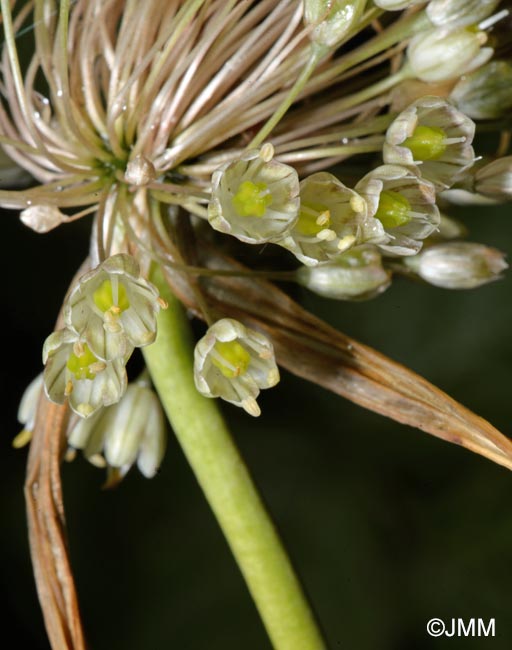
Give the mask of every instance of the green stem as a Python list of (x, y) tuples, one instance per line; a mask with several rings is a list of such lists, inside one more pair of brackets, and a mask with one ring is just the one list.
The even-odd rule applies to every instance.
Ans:
[(174, 431), (230, 546), (276, 650), (323, 650), (325, 646), (291, 565), (246, 468), (228, 432), (215, 401), (201, 396), (195, 388), (193, 377), (193, 347), (188, 320), (180, 303), (170, 292), (161, 271), (159, 267), (152, 273), (152, 281), (159, 287), (162, 297), (169, 302), (169, 308), (159, 314), (158, 335), (155, 343), (144, 349), (146, 363)]

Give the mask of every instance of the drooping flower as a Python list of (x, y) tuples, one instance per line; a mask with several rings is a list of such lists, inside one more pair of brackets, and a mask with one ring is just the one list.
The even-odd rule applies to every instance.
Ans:
[(300, 184), (300, 210), (297, 222), (286, 237), (275, 242), (291, 251), (303, 264), (312, 266), (335, 257), (352, 246), (362, 242), (385, 242), (388, 238), (380, 221), (368, 216), (367, 203), (358, 193), (347, 187), (332, 174), (325, 172), (320, 172), (306, 178)]
[(73, 411), (82, 417), (89, 417), (102, 407), (117, 403), (126, 390), (127, 380), (125, 365), (131, 351), (123, 358), (117, 358), (111, 361), (100, 360), (91, 350), (87, 343), (69, 329), (63, 329), (52, 333), (46, 340), (43, 347), (44, 383), (46, 394), (51, 401), (62, 404), (67, 398)]
[(12, 443), (13, 447), (18, 448), (25, 446), (31, 440), (36, 416), (38, 403), (41, 392), (43, 388), (43, 374), (41, 373), (32, 380), (23, 393), (19, 406), (17, 416), (18, 421), (23, 425), (22, 431), (14, 438)]
[(81, 278), (67, 300), (64, 310), (64, 316), (67, 327), (74, 331), (85, 341), (94, 355), (107, 361), (126, 356), (135, 347), (141, 347), (152, 343), (156, 336), (156, 323), (157, 313), (163, 304), (159, 297), (157, 289), (140, 275), (139, 266), (133, 257), (122, 253), (111, 257)]
[(314, 267), (303, 267), (297, 271), (296, 277), (299, 283), (314, 292), (328, 298), (343, 300), (365, 300), (375, 297), (386, 290), (391, 285), (391, 273), (383, 268), (381, 255), (376, 247), (371, 245), (361, 245), (353, 248), (341, 254), (331, 261), (320, 264)]
[(386, 163), (415, 167), (415, 172), (433, 183), (436, 188), (443, 189), (450, 187), (459, 175), (474, 163), (475, 155), (471, 145), (476, 127), (473, 121), (446, 101), (436, 96), (427, 96), (419, 99), (398, 115), (387, 130), (383, 151), (383, 156)]
[(279, 373), (276, 363), (272, 344), (265, 335), (248, 328), (234, 319), (224, 318), (213, 324), (202, 339), (198, 342), (195, 348), (194, 379), (198, 391), (208, 397), (218, 397), (243, 408), (251, 415), (256, 416), (260, 415), (260, 410), (256, 400), (261, 389), (270, 388), (279, 382)]
[(142, 474), (151, 479), (156, 473), (164, 455), (166, 443), (166, 427), (161, 405), (155, 393), (143, 382), (129, 383), (125, 393), (118, 403), (98, 411), (90, 418), (76, 422), (68, 434), (68, 442), (71, 448), (83, 450), (85, 457), (96, 465), (107, 465), (118, 470), (122, 477), (126, 474), (135, 461)]
[(496, 249), (481, 244), (469, 242), (448, 242), (435, 245), (426, 249), (416, 256), (405, 260), (407, 267), (415, 272), (424, 280), (435, 286), (450, 289), (472, 289), (496, 280), (500, 279), (502, 271), (508, 268), (503, 253)]
[(435, 201), (435, 188), (430, 182), (417, 176), (408, 168), (396, 165), (383, 165), (373, 170), (359, 181), (355, 188), (367, 201), (369, 214), (380, 221), (389, 237), (389, 241), (378, 245), (381, 250), (392, 255), (414, 255), (421, 249), (422, 241), (434, 232), (439, 225), (440, 217)]
[(221, 166), (212, 176), (212, 197), (208, 207), (208, 219), (212, 227), (221, 232), (233, 235), (242, 241), (253, 244), (266, 242), (281, 236), (294, 225), (297, 220), (300, 205), (298, 176), (293, 167), (273, 160), (273, 146), (265, 145), (259, 150), (252, 150), (245, 153), (236, 161)]

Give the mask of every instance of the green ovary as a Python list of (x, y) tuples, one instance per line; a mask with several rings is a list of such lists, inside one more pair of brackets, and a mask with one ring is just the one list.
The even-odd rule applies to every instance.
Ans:
[(91, 365), (98, 362), (97, 358), (90, 350), (88, 346), (84, 343), (83, 350), (83, 355), (77, 356), (73, 351), (69, 357), (66, 365), (69, 371), (74, 375), (77, 380), (82, 380), (84, 379), (93, 380), (97, 375), (90, 370)]
[(260, 182), (245, 181), (240, 184), (236, 193), (232, 199), (233, 206), (239, 216), (245, 217), (249, 216), (256, 217), (263, 217), (268, 206), (272, 203), (273, 199), (272, 195), (268, 190), (266, 183)]
[(375, 218), (379, 219), (385, 228), (395, 228), (406, 224), (411, 221), (410, 211), (411, 207), (407, 199), (398, 192), (390, 191), (382, 191), (380, 196), (379, 203)]
[(225, 342), (218, 341), (214, 346), (212, 352), (212, 362), (215, 367), (219, 369), (224, 376), (231, 379), (243, 375), (247, 370), (250, 363), (250, 354), (240, 344), (235, 341)]
[(401, 145), (410, 149), (415, 160), (421, 161), (432, 160), (436, 160), (442, 156), (446, 149), (446, 133), (441, 129), (436, 127), (418, 126), (414, 131), (411, 137), (407, 138)]
[(302, 202), (298, 220), (296, 226), (296, 230), (301, 234), (307, 236), (315, 236), (321, 231), (329, 227), (331, 223), (330, 211), (326, 205), (310, 203), (306, 204)]
[(93, 294), (93, 299), (95, 304), (102, 312), (106, 312), (112, 309), (113, 307), (121, 313), (130, 307), (130, 305), (124, 285), (116, 279), (114, 280), (115, 290), (111, 280), (106, 279)]

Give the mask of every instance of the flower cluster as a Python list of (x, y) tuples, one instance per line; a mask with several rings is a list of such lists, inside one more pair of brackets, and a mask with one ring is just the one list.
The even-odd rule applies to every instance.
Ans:
[(81, 277), (69, 296), (63, 308), (65, 327), (51, 334), (46, 340), (43, 348), (44, 378), (45, 391), (50, 400), (61, 404), (67, 399), (74, 412), (84, 418), (90, 417), (103, 406), (108, 406), (117, 403), (126, 391), (127, 383), (126, 364), (135, 347), (141, 347), (152, 343), (156, 336), (156, 316), (163, 303), (156, 288), (141, 276), (137, 262), (129, 255), (119, 254), (109, 258), (93, 270)]

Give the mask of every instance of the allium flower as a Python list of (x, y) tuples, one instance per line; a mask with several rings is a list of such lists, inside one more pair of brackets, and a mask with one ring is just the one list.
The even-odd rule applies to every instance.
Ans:
[(355, 244), (368, 241), (375, 242), (388, 240), (388, 238), (381, 223), (369, 216), (365, 200), (353, 190), (348, 188), (332, 174), (323, 172), (312, 175), (300, 182), (300, 210), (298, 219), (295, 225), (286, 237), (275, 242), (289, 250), (302, 262), (307, 265), (313, 265), (335, 257)]
[(378, 244), (381, 250), (391, 255), (414, 255), (420, 250), (423, 240), (434, 232), (439, 224), (440, 218), (439, 211), (435, 203), (435, 188), (430, 182), (417, 176), (407, 168), (396, 165), (384, 165), (374, 170), (361, 179), (355, 188), (367, 201), (370, 215), (381, 222), (389, 238), (388, 243)]
[(242, 241), (253, 244), (267, 242), (281, 235), (292, 227), (297, 219), (299, 207), (299, 181), (297, 173), (292, 167), (273, 160), (273, 148), (265, 145), (261, 150), (248, 152), (239, 159), (221, 167), (212, 175), (212, 198), (208, 207), (208, 219), (213, 228), (236, 237)]
[(236, 320), (225, 318), (216, 322), (209, 328), (207, 334), (196, 344), (195, 353), (194, 375), (196, 386), (200, 393), (208, 397), (218, 397), (243, 408), (251, 415), (256, 416), (260, 415), (260, 410), (256, 400), (261, 389), (270, 388), (279, 382), (279, 372), (276, 365), (272, 344), (264, 335), (246, 327)]
[(142, 474), (151, 479), (156, 473), (163, 458), (166, 444), (166, 427), (160, 402), (154, 392), (144, 383), (135, 382), (128, 385), (125, 393), (118, 403), (98, 411), (90, 418), (78, 420), (71, 429), (68, 435), (68, 442), (71, 448), (83, 450), (85, 457), (98, 466), (107, 463), (109, 467), (118, 469), (122, 477), (126, 474), (135, 461)]
[(387, 11), (397, 11), (402, 10), (420, 3), (423, 0), (374, 0), (374, 4), (379, 7)]
[(139, 267), (135, 259), (127, 255), (120, 254), (111, 257), (81, 278), (67, 300), (64, 313), (66, 325), (86, 341), (92, 353), (101, 359), (110, 360), (123, 357), (130, 353), (134, 347), (141, 347), (154, 341), (156, 334), (156, 316), (162, 304), (159, 298), (157, 288), (140, 276)]
[(46, 340), (43, 348), (44, 378), (45, 391), (49, 399), (57, 403), (63, 403), (67, 398), (73, 411), (84, 418), (92, 415), (103, 406), (117, 403), (126, 390), (127, 380), (125, 365), (127, 358), (117, 358), (111, 361), (104, 361), (95, 356), (86, 343), (79, 338), (77, 334), (67, 329), (52, 333)]
[(369, 245), (361, 245), (353, 248), (341, 254), (331, 261), (313, 267), (303, 267), (297, 271), (297, 281), (310, 290), (324, 297), (343, 300), (364, 300), (376, 297), (391, 285), (391, 273), (383, 268), (381, 255), (376, 247)]
[(34, 378), (24, 391), (19, 406), (17, 416), (18, 421), (23, 425), (23, 429), (14, 439), (12, 443), (13, 447), (18, 448), (22, 447), (30, 441), (33, 431), (39, 398), (43, 387), (43, 374), (41, 373)]
[(411, 40), (407, 53), (409, 63), (415, 76), (422, 81), (431, 83), (440, 82), (457, 78), (462, 74), (470, 72), (487, 62), (493, 54), (493, 47), (482, 47), (487, 41), (487, 36), (485, 32), (465, 27), (449, 30), (441, 28), (418, 34)]
[(492, 14), (501, 1), (499, 0), (430, 0), (426, 7), (426, 12), (430, 20), (435, 26), (444, 28), (449, 27), (451, 28), (475, 25)]
[(304, 0), (304, 20), (306, 24), (314, 27), (310, 34), (310, 38), (318, 45), (326, 47), (332, 47), (337, 45), (359, 19), (365, 7), (365, 0)]
[(491, 61), (477, 70), (461, 78), (452, 90), (449, 98), (460, 110), (473, 119), (495, 119), (506, 115), (512, 107), (512, 65), (506, 61)]
[(478, 170), (475, 175), (474, 182), (474, 188), (476, 192), (496, 202), (503, 202), (512, 200), (512, 156), (505, 156), (489, 163)]
[(502, 272), (509, 267), (504, 258), (504, 254), (496, 249), (475, 243), (467, 242), (449, 242), (429, 247), (413, 258), (408, 258), (404, 261), (410, 269), (414, 271), (424, 280), (435, 286), (450, 289), (471, 289), (499, 279)]
[(458, 176), (473, 164), (475, 155), (471, 145), (474, 136), (475, 126), (472, 120), (441, 98), (434, 97), (423, 97), (414, 102), (395, 119), (387, 130), (385, 143), (383, 149), (383, 155), (385, 163), (413, 166), (418, 165), (417, 173), (434, 184), (435, 188), (444, 189), (450, 187)]

